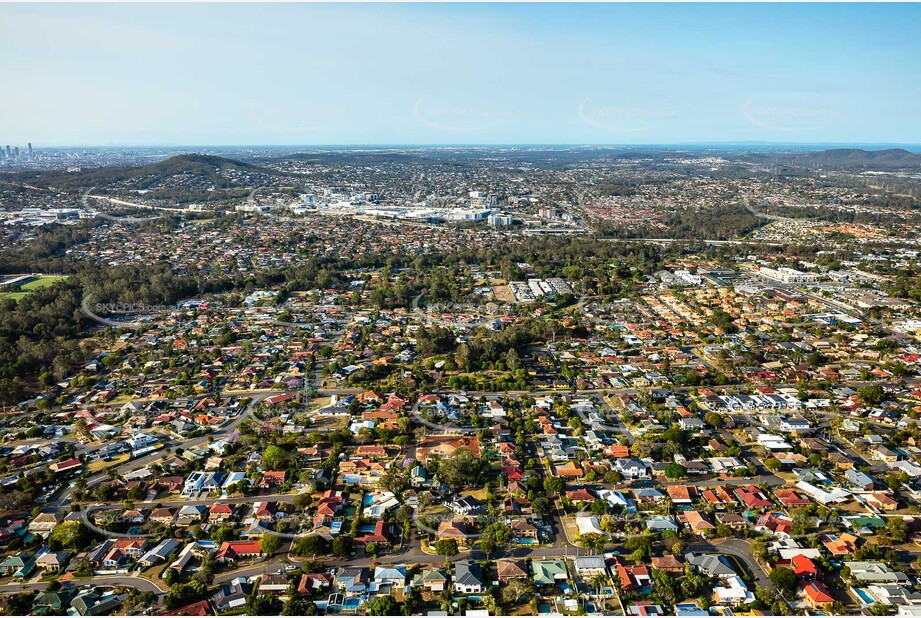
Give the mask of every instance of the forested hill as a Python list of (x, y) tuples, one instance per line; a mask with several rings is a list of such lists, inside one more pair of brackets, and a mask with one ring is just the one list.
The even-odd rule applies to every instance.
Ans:
[(921, 154), (898, 148), (879, 150), (867, 150), (855, 148), (843, 148), (786, 155), (780, 158), (765, 153), (759, 154), (758, 158), (764, 161), (771, 160), (775, 162), (794, 166), (817, 167), (829, 169), (864, 170), (921, 170)]
[(7, 175), (7, 179), (14, 182), (18, 181), (41, 186), (51, 186), (62, 190), (109, 186), (114, 183), (130, 182), (140, 187), (155, 185), (176, 176), (192, 177), (207, 181), (218, 181), (222, 172), (226, 171), (247, 174), (263, 174), (276, 175), (274, 171), (244, 162), (213, 155), (193, 154), (182, 154), (159, 162), (133, 167), (104, 167), (75, 172), (68, 172), (59, 170), (42, 172), (21, 172)]

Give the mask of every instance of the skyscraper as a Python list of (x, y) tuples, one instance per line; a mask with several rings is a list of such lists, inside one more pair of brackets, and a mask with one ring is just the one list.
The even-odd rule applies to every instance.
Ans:
[(18, 146), (14, 148), (14, 155), (17, 160), (20, 156), (20, 151)]
[(11, 149), (10, 145), (6, 145), (6, 154), (7, 158), (11, 158)]
[(29, 142), (28, 145), (28, 150), (29, 156), (31, 159), (33, 152), (33, 150), (31, 142)]

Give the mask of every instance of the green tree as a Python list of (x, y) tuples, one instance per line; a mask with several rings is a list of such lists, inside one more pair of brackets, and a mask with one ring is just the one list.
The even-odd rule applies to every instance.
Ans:
[(340, 535), (335, 538), (332, 543), (332, 550), (333, 554), (339, 557), (347, 557), (351, 555), (354, 542), (352, 537), (348, 535)]
[(665, 470), (665, 474), (667, 478), (671, 479), (675, 479), (682, 478), (688, 473), (685, 467), (675, 462), (672, 462), (666, 466)]
[(396, 616), (401, 615), (400, 606), (393, 596), (387, 595), (375, 595), (365, 605), (367, 615), (374, 616)]
[(270, 445), (263, 453), (262, 465), (265, 470), (277, 470), (283, 468), (288, 456), (288, 452), (277, 445)]
[(278, 535), (266, 533), (260, 538), (260, 548), (263, 554), (270, 556), (279, 550), (282, 544), (282, 540)]
[(867, 405), (876, 405), (880, 403), (885, 399), (886, 395), (885, 391), (882, 385), (878, 383), (867, 385), (858, 389), (858, 394), (862, 401)]
[(484, 465), (482, 460), (475, 458), (467, 448), (459, 448), (451, 456), (438, 462), (438, 479), (452, 490), (457, 491), (471, 485), (475, 485), (479, 480), (482, 474)]
[(895, 541), (899, 543), (902, 543), (906, 541), (908, 537), (909, 529), (908, 525), (903, 518), (894, 517), (887, 520), (887, 530), (890, 537)]
[(324, 537), (317, 535), (310, 535), (298, 539), (295, 546), (295, 554), (299, 556), (307, 556), (314, 557), (327, 554), (329, 550), (329, 543)]
[(521, 362), (517, 351), (513, 348), (507, 352), (506, 357), (506, 364), (507, 368), (511, 371), (516, 371), (521, 368)]
[(92, 534), (81, 521), (70, 521), (68, 522), (63, 522), (54, 527), (49, 537), (48, 541), (49, 547), (56, 550), (58, 549), (81, 550), (87, 547), (93, 541)]
[(457, 540), (453, 539), (441, 539), (435, 542), (434, 548), (437, 553), (447, 559), (458, 554), (459, 550)]
[(212, 540), (218, 543), (221, 543), (233, 540), (235, 536), (235, 532), (232, 526), (222, 522), (217, 528), (212, 529), (210, 536)]
[(248, 599), (246, 605), (246, 614), (252, 616), (268, 616), (279, 615), (283, 609), (281, 600), (276, 597), (269, 595), (259, 595), (254, 592)]
[(565, 487), (565, 482), (562, 478), (550, 476), (544, 479), (543, 483), (543, 487), (546, 492), (551, 495), (557, 495), (561, 494)]
[(578, 536), (577, 543), (584, 548), (593, 551), (602, 551), (607, 544), (607, 538), (603, 535), (595, 533), (589, 533)]
[(790, 593), (794, 591), (798, 581), (794, 571), (786, 567), (778, 566), (771, 571), (769, 578), (773, 585), (778, 589), (786, 593)]
[(318, 609), (314, 602), (300, 594), (293, 594), (285, 604), (282, 615), (287, 616), (307, 616), (318, 615)]
[(532, 500), (531, 506), (533, 511), (540, 514), (549, 514), (552, 510), (553, 506), (550, 500), (544, 496), (538, 496)]
[(869, 607), (870, 613), (875, 616), (881, 616), (894, 615), (894, 609), (892, 606), (886, 605), (879, 603), (875, 603)]

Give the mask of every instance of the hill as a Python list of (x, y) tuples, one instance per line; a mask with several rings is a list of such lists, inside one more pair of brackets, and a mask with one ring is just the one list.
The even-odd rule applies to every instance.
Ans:
[(217, 183), (220, 179), (219, 172), (230, 170), (246, 174), (263, 174), (276, 175), (273, 171), (255, 165), (218, 156), (198, 154), (183, 154), (161, 161), (140, 166), (124, 167), (107, 167), (91, 169), (73, 173), (58, 170), (46, 172), (25, 172), (10, 174), (5, 178), (14, 182), (25, 182), (40, 186), (49, 186), (64, 190), (76, 190), (94, 187), (104, 187), (117, 183), (129, 184), (134, 188), (149, 188), (176, 176), (190, 177), (203, 181)]
[(921, 154), (913, 153), (903, 149), (890, 149), (871, 151), (853, 148), (846, 149), (836, 149), (807, 153), (791, 157), (791, 162), (795, 164), (834, 168), (847, 168), (852, 169), (861, 168), (887, 170), (885, 169), (902, 169), (921, 168)]

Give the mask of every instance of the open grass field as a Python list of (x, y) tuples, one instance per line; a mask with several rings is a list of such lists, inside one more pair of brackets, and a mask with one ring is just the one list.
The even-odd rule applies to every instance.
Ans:
[(126, 453), (107, 461), (98, 459), (90, 463), (87, 468), (89, 473), (94, 473), (99, 472), (110, 467), (119, 465), (126, 462), (130, 459), (130, 454)]
[(13, 292), (0, 292), (0, 297), (5, 298), (11, 298), (16, 301), (35, 290), (53, 285), (56, 282), (67, 278), (67, 276), (63, 276), (45, 275), (28, 282), (21, 286), (21, 291)]

